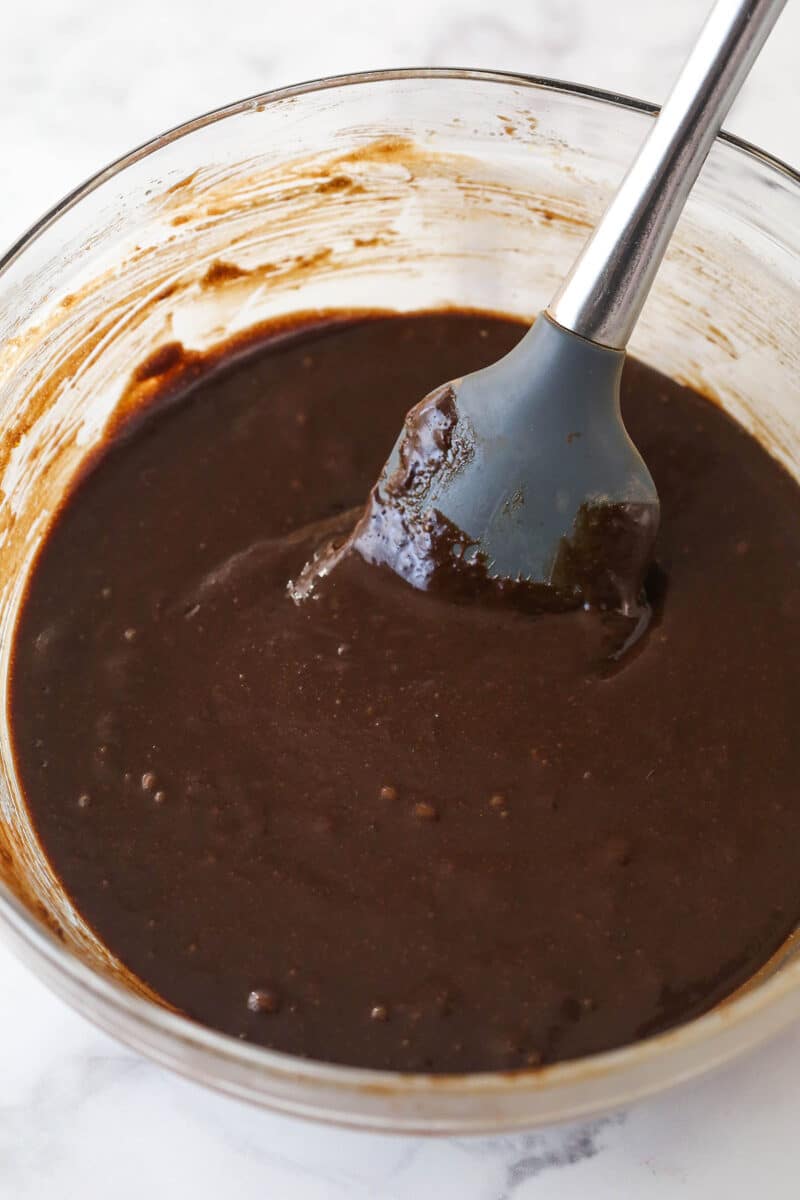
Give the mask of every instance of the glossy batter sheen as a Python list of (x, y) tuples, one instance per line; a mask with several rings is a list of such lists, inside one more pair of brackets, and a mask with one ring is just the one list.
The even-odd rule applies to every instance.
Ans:
[(75, 903), (107, 945), (171, 1004), (201, 1022), (291, 1053), (370, 1067), (442, 1071), (524, 1067), (619, 1046), (700, 1013), (745, 981), (794, 928), (800, 909), (800, 671), (800, 490), (754, 441), (705, 400), (632, 362), (626, 370), (625, 421), (655, 476), (663, 506), (657, 570), (648, 579), (657, 618), (634, 653), (610, 662), (630, 631), (625, 620), (582, 611), (540, 616), (416, 592), (387, 571), (350, 556), (306, 603), (294, 604), (285, 592), (338, 514), (364, 501), (409, 406), (437, 384), (493, 361), (520, 337), (522, 326), (487, 316), (446, 314), (323, 324), (256, 344), (251, 354), (192, 377), (171, 399), (109, 448), (70, 497), (44, 541), (17, 629), (10, 708), (18, 769), (42, 843)]

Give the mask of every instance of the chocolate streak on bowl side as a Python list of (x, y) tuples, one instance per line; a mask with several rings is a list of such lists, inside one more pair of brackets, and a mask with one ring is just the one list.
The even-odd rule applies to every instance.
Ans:
[(709, 402), (632, 361), (626, 369), (623, 401), (627, 425), (652, 470), (663, 504), (657, 558), (669, 587), (639, 652), (609, 674), (605, 664), (631, 634), (631, 620), (578, 610), (535, 617), (508, 607), (454, 604), (350, 555), (308, 604), (291, 604), (285, 589), (314, 551), (325, 528), (365, 498), (408, 407), (443, 378), (480, 368), (510, 350), (524, 326), (486, 315), (445, 313), (336, 323), (260, 341), (250, 356), (190, 362), (183, 399), (177, 355), (169, 354), (168, 402), (117, 435), (64, 504), (41, 547), (17, 627), (9, 706), (18, 772), (44, 849), (81, 913), (123, 963), (172, 1005), (195, 1019), (267, 1046), (324, 1060), (400, 1070), (461, 1071), (525, 1067), (619, 1046), (697, 1015), (741, 985), (785, 941), (800, 914), (800, 753), (795, 726), (800, 684), (793, 651), (800, 629), (800, 490), (759, 445)]

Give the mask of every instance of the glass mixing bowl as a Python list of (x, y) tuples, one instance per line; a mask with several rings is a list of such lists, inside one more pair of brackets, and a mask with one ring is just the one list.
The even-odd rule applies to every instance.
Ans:
[[(132, 369), (158, 346), (179, 340), (188, 348), (206, 348), (267, 318), (312, 309), (476, 307), (530, 317), (546, 302), (653, 120), (654, 109), (638, 102), (544, 79), (451, 70), (376, 72), (303, 85), (251, 99), (188, 123), (116, 162), (62, 202), (7, 254), (0, 268), (0, 687), (6, 698), (13, 627), (33, 555), (59, 500), (120, 409), (147, 401), (148, 383), (128, 387)], [(36, 973), (78, 1010), (129, 1045), (205, 1084), (286, 1112), (364, 1128), (433, 1132), (493, 1131), (569, 1118), (619, 1106), (709, 1069), (764, 1040), (800, 1012), (800, 966), (791, 943), (744, 990), (697, 1021), (614, 1052), (527, 1072), (434, 1077), (342, 1068), (267, 1051), (201, 1027), (162, 1006), (102, 948), (60, 888), (25, 813), (4, 720), (0, 732), (0, 928)], [(800, 177), (787, 167), (731, 137), (720, 138), (683, 217), (633, 341), (633, 352), (662, 371), (699, 388), (746, 425), (798, 477), (800, 470)]]

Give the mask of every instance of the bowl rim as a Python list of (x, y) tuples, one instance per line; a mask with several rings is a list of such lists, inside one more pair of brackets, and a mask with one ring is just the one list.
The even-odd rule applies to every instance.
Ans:
[[(583, 1104), (566, 1103), (560, 1117), (544, 1116), (544, 1121), (585, 1115), (668, 1087), (740, 1054), (788, 1024), (800, 1011), (783, 1004), (768, 1030), (752, 1028), (755, 1015), (800, 989), (800, 958), (773, 976), (733, 996), (705, 1014), (665, 1032), (609, 1051), (532, 1070), (435, 1075), (366, 1069), (297, 1057), (242, 1041), (202, 1025), (129, 990), (72, 954), (53, 933), (38, 923), (12, 890), (0, 879), (0, 927), (11, 947), (69, 1004), (125, 1042), (205, 1084), (267, 1106), (353, 1126), (425, 1132), (510, 1128), (525, 1122), (517, 1115), (476, 1120), (443, 1110), (441, 1123), (402, 1112), (402, 1098), (496, 1098), (513, 1094), (519, 1099), (563, 1091), (590, 1078), (623, 1077), (635, 1064), (639, 1081), (622, 1098), (595, 1099)], [(575, 97), (653, 117), (660, 111), (657, 105), (619, 93), (542, 76), (486, 70), (436, 67), (410, 67), (341, 74), (258, 93), (183, 122), (112, 161), (63, 197), (37, 221), (0, 257), (0, 276), (57, 220), (108, 180), (167, 145), (206, 126), (295, 97), (330, 89), (403, 80), (473, 81), (518, 86)], [(717, 140), (800, 189), (800, 171), (744, 139), (723, 131)], [(650, 1074), (649, 1068), (679, 1048), (686, 1051), (705, 1041), (720, 1043), (717, 1054), (702, 1063), (677, 1069), (666, 1079)], [(390, 1096), (395, 1110), (372, 1122), (363, 1112), (353, 1119), (336, 1110), (336, 1096)], [(269, 1096), (269, 1079), (308, 1089), (309, 1108)], [(155, 1047), (167, 1041), (199, 1056), (190, 1067), (175, 1054), (160, 1053)], [(733, 1025), (751, 1028), (741, 1044), (733, 1047), (723, 1036)], [(121, 1031), (111, 1013), (130, 1025), (133, 1032)], [(100, 1012), (91, 1012), (90, 998), (100, 1006)], [(242, 1071), (252, 1082), (242, 1084)], [(327, 1094), (320, 1103), (319, 1088)], [(527, 1125), (540, 1119), (532, 1114)]]
[[(65, 195), (28, 228), (0, 257), (0, 274), (4, 273), (25, 250), (61, 216), (104, 183), (125, 169), (174, 141), (221, 120), (288, 99), (333, 88), (407, 79), (471, 80), (524, 85), (534, 90), (549, 91), (596, 101), (609, 106), (630, 110), (646, 116), (657, 116), (660, 111), (659, 105), (622, 93), (545, 76), (471, 68), (441, 67), (406, 67), (355, 72), (323, 77), (255, 94), (188, 119), (141, 143), (135, 148), (111, 161)], [(755, 161), (786, 177), (800, 187), (800, 170), (751, 142), (722, 129), (715, 140), (733, 148)]]

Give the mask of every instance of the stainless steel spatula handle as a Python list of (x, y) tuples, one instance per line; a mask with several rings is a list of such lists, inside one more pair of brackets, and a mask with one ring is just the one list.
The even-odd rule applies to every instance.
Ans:
[(625, 349), (686, 200), (714, 140), (731, 105), (787, 0), (717, 0), (696, 44), (658, 118), (619, 189), (547, 311), (559, 325), (597, 344), (616, 349)]

